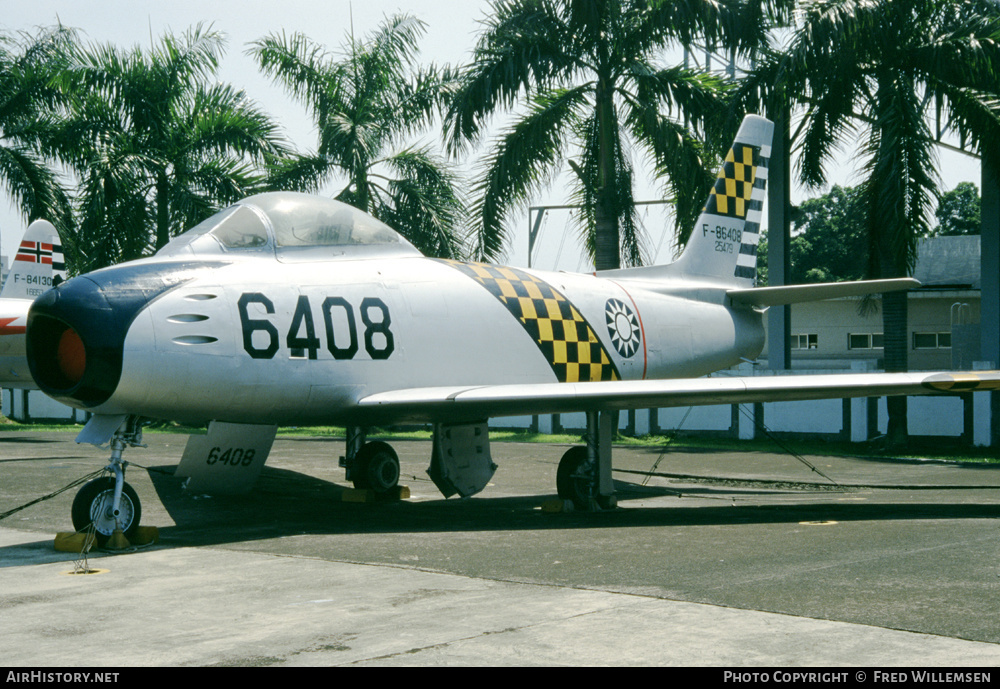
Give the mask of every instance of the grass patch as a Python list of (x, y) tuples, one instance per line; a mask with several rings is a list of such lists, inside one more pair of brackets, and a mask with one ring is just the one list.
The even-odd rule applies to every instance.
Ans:
[[(782, 438), (777, 442), (767, 438), (748, 440), (721, 438), (703, 438), (687, 436), (676, 438), (669, 435), (650, 435), (635, 437), (620, 435), (615, 438), (615, 445), (633, 447), (645, 447), (677, 450), (694, 449), (701, 451), (791, 453), (802, 455), (837, 456), (907, 459), (933, 459), (988, 464), (1000, 464), (997, 448), (955, 447), (954, 440), (919, 441), (920, 446), (889, 452), (877, 441), (858, 443), (805, 439)], [(585, 443), (583, 436), (577, 433), (547, 434), (515, 429), (494, 429), (490, 431), (491, 441), (498, 442), (539, 443), (570, 445)], [(80, 424), (60, 423), (19, 423), (0, 415), (0, 431), (47, 432), (77, 433), (84, 427)], [(371, 429), (368, 438), (407, 440), (431, 440), (432, 434), (429, 428), (408, 427), (402, 428)], [(279, 427), (278, 437), (318, 437), (345, 438), (345, 427), (327, 426), (323, 427)], [(145, 433), (206, 434), (206, 427), (193, 427), (171, 422), (158, 422), (143, 428)]]

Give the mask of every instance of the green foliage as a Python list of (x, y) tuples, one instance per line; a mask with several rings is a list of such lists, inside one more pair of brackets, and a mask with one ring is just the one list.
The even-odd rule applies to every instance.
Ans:
[[(789, 247), (791, 269), (788, 283), (795, 284), (833, 282), (864, 279), (868, 246), (863, 197), (858, 188), (834, 186), (829, 193), (806, 201), (796, 210)], [(767, 260), (766, 235), (758, 251), (759, 283), (765, 284), (760, 275), (766, 280)]]
[(741, 93), (768, 93), (773, 99), (806, 105), (805, 113), (796, 133), (800, 154), (800, 178), (814, 187), (825, 184), (828, 164), (843, 145), (860, 146), (866, 178), (861, 186), (870, 241), (868, 275), (894, 278), (909, 273), (915, 261), (916, 239), (930, 232), (930, 213), (938, 192), (932, 137), (928, 127), (930, 108), (937, 106), (948, 114), (950, 126), (987, 159), (995, 158), (1000, 138), (1000, 103), (994, 94), (1000, 73), (1000, 8), (995, 2), (946, 0), (811, 0), (802, 3), (794, 36), (787, 49), (773, 54), (741, 85)]
[(942, 193), (935, 215), (939, 224), (930, 232), (930, 236), (976, 235), (981, 233), (981, 201), (977, 187), (972, 182), (960, 182), (953, 191)]
[(691, 132), (703, 133), (705, 140), (718, 142), (718, 117), (729, 110), (725, 100), (728, 82), (705, 72), (657, 64), (665, 48), (691, 44), (697, 35), (720, 48), (750, 50), (761, 44), (768, 14), (760, 9), (788, 3), (619, 0), (496, 0), (491, 9), (445, 123), (450, 149), (456, 153), (481, 140), (493, 115), (501, 111), (516, 111), (515, 120), (490, 147), (475, 185), (476, 257), (487, 260), (500, 258), (507, 240), (505, 223), (510, 213), (547, 185), (560, 170), (568, 150), (576, 150), (570, 163), (575, 200), (583, 205), (584, 239), (598, 269), (642, 263), (633, 196), (633, 147), (645, 157), (665, 183), (667, 196), (676, 199), (678, 225), (688, 234), (712, 181), (713, 157)]
[(800, 207), (794, 223), (794, 236), (791, 247), (792, 283), (816, 283), (863, 279), (865, 272), (867, 245), (867, 230), (863, 199), (858, 189), (834, 186), (828, 194), (804, 202)]
[(405, 140), (428, 126), (450, 92), (455, 76), (450, 68), (416, 68), (417, 44), (425, 29), (423, 22), (408, 15), (391, 16), (363, 42), (350, 37), (339, 59), (301, 34), (273, 34), (254, 43), (249, 51), (266, 74), (283, 84), (294, 97), (308, 106), (320, 132), (317, 153), (288, 159), (272, 171), (272, 183), (280, 188), (313, 191), (322, 183), (338, 175), (347, 180), (337, 198), (372, 214), (396, 229), (428, 256), (457, 257), (461, 252), (461, 228), (464, 204), (457, 176), (429, 147), (406, 146)]
[[(53, 77), (64, 69), (67, 49), (76, 38), (72, 30), (59, 26), (32, 34), (22, 33), (16, 35), (0, 34), (0, 182), (27, 222), (40, 218), (50, 220), (68, 241), (71, 227), (71, 212), (69, 199), (47, 159), (51, 152), (51, 144), (58, 126), (57, 109), (64, 101), (62, 94), (50, 85)], [(64, 250), (69, 261), (75, 257), (72, 244), (64, 240)]]
[(109, 44), (77, 48), (59, 81), (70, 104), (55, 147), (80, 180), (77, 195), (78, 228), (76, 242), (80, 250), (80, 269), (89, 270), (145, 255), (222, 207), (263, 188), (260, 167), (268, 160), (286, 153), (274, 123), (240, 91), (214, 80), (224, 46), (222, 35), (199, 25), (179, 38), (168, 33), (147, 53), (137, 47), (127, 50)]

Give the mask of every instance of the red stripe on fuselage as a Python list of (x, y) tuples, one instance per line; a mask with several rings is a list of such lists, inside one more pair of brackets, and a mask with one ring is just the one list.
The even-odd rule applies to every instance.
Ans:
[(15, 316), (14, 318), (0, 318), (0, 336), (9, 335), (24, 334), (26, 331), (26, 326), (23, 325), (19, 326), (11, 326), (10, 324), (17, 320)]

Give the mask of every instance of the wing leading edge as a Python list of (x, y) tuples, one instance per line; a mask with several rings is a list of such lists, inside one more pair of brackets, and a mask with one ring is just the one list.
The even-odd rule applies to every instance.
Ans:
[(722, 377), (690, 379), (472, 386), (432, 387), (394, 390), (370, 395), (358, 401), (360, 410), (383, 421), (422, 422), (460, 421), (505, 416), (723, 404), (905, 395), (919, 395), (1000, 390), (1000, 371), (971, 372), (827, 374), (747, 377)]

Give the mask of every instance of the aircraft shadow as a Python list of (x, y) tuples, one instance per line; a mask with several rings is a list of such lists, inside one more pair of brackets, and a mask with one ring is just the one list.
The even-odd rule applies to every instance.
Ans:
[[(814, 502), (832, 492), (740, 490), (702, 486), (685, 487), (682, 495), (699, 498), (700, 505), (660, 507), (653, 506), (629, 507), (629, 501), (678, 494), (672, 490), (615, 480), (619, 509), (600, 513), (576, 512), (549, 514), (538, 508), (551, 494), (504, 497), (477, 496), (471, 499), (444, 499), (374, 503), (354, 503), (341, 500), (347, 487), (293, 471), (265, 467), (254, 490), (243, 496), (197, 496), (185, 493), (180, 480), (172, 476), (173, 466), (150, 467), (150, 475), (159, 497), (176, 526), (160, 529), (161, 545), (211, 545), (307, 534), (366, 534), (525, 531), (671, 526), (756, 524), (832, 520), (842, 522), (868, 520), (980, 519), (1000, 517), (1000, 505), (952, 503)], [(769, 496), (801, 496), (803, 503), (773, 504), (750, 504), (746, 501), (765, 493)], [(719, 506), (704, 506), (704, 498), (718, 498)], [(832, 491), (835, 496), (848, 491)]]
[(29, 462), (50, 462), (64, 460), (71, 460), (88, 459), (82, 455), (47, 455), (43, 457), (20, 457), (0, 458), (0, 464), (18, 462), (18, 463)]
[(11, 444), (49, 444), (63, 442), (61, 439), (52, 439), (32, 437), (12, 437), (8, 436), (0, 439), (0, 445)]

